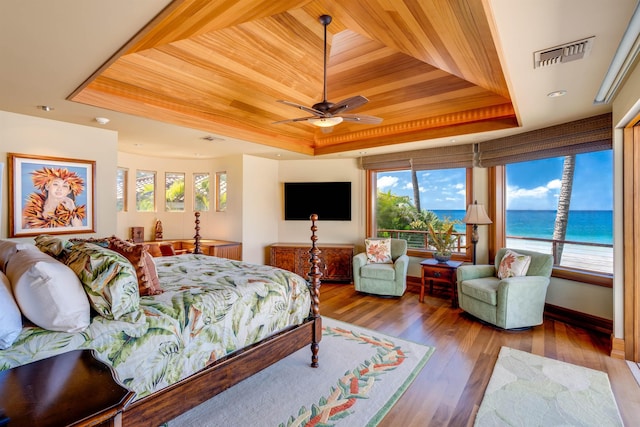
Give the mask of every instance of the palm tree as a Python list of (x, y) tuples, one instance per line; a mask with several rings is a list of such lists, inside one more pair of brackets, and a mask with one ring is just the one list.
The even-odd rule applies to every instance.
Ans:
[[(573, 180), (575, 167), (575, 155), (564, 156), (562, 180), (561, 181), (561, 188), (559, 196), (553, 235), (553, 240), (565, 241), (570, 206)], [(555, 261), (559, 265), (562, 257), (564, 244), (561, 243), (556, 246)]]
[(416, 170), (415, 170), (413, 166), (413, 162), (411, 159), (411, 174), (413, 191), (414, 205), (417, 211), (417, 212), (421, 212), (420, 196), (419, 187)]

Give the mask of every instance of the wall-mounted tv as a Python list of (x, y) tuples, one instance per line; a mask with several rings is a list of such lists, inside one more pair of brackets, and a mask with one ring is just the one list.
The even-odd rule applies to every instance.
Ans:
[(311, 214), (316, 213), (320, 221), (351, 221), (351, 182), (286, 182), (284, 185), (284, 216), (285, 220), (308, 220)]

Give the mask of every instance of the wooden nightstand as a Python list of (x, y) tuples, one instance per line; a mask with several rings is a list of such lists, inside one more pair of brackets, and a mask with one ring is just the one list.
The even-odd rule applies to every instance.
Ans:
[(91, 350), (75, 350), (0, 372), (0, 407), (9, 420), (9, 426), (84, 426), (117, 427), (121, 426), (122, 411), (136, 394), (115, 382), (110, 366), (94, 358)]
[(433, 294), (433, 287), (434, 283), (442, 284), (450, 288), (451, 292), (452, 307), (457, 308), (458, 306), (457, 295), (457, 284), (456, 269), (464, 263), (461, 261), (448, 261), (445, 263), (440, 263), (434, 259), (425, 259), (420, 263), (422, 268), (421, 287), (419, 302), (424, 302), (425, 283), (428, 279), (429, 283), (429, 294)]

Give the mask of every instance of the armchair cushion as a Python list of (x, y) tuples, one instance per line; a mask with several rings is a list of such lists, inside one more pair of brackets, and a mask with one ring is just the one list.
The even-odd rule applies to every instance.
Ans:
[(467, 295), (480, 301), (484, 302), (493, 306), (497, 305), (497, 291), (500, 280), (494, 277), (486, 277), (477, 279), (465, 280), (461, 285), (462, 291)]
[(392, 264), (369, 264), (361, 267), (360, 274), (361, 278), (369, 278), (383, 280), (391, 281), (395, 280), (395, 271)]

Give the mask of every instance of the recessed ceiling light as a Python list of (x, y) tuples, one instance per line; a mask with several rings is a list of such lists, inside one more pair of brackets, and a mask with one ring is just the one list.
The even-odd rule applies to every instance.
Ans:
[(567, 91), (565, 90), (556, 90), (558, 91), (554, 91), (547, 94), (548, 97), (553, 98), (557, 97), (561, 97), (567, 94)]
[(110, 122), (110, 119), (103, 117), (97, 117), (96, 116), (95, 121), (102, 125), (105, 125)]
[(54, 110), (54, 107), (53, 107), (46, 105), (38, 105), (37, 108), (43, 110), (41, 111), (49, 112)]
[(140, 143), (139, 143), (135, 143), (133, 144), (135, 147), (139, 147), (144, 145)]

